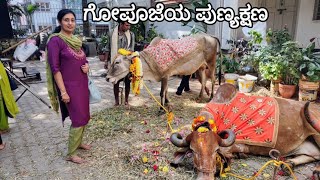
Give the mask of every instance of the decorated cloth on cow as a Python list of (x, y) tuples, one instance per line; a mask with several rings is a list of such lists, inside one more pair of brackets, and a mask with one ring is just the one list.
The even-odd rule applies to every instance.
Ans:
[(195, 53), (198, 47), (198, 43), (196, 39), (193, 37), (185, 37), (185, 38), (173, 40), (171, 39), (160, 39), (160, 41), (154, 44), (151, 44), (144, 50), (155, 63), (159, 72), (162, 73), (166, 72), (170, 66), (175, 65), (173, 64), (179, 63), (176, 61), (183, 61), (183, 58), (189, 55), (190, 54)]
[(279, 110), (277, 101), (273, 98), (269, 97), (253, 96), (248, 96), (242, 93), (238, 93), (231, 101), (224, 104), (211, 102), (206, 105), (203, 110), (208, 112), (212, 114), (218, 130), (219, 131), (226, 129), (231, 129), (235, 132), (236, 136), (236, 142), (251, 145), (265, 146), (273, 148), (275, 145), (277, 138), (279, 119)]

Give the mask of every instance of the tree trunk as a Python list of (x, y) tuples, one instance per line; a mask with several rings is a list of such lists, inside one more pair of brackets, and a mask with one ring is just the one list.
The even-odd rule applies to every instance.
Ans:
[[(83, 35), (86, 37), (90, 37), (91, 33), (90, 28), (90, 24), (89, 19), (88, 21), (84, 22), (86, 21), (83, 21)], [(82, 7), (86, 7), (87, 5), (87, 0), (82, 0)]]

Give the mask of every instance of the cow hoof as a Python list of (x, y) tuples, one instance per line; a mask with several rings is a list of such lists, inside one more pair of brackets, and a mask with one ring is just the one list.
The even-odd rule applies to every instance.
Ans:
[(320, 166), (318, 165), (317, 165), (315, 170), (313, 172), (313, 179), (316, 180), (320, 180)]
[(202, 97), (197, 97), (196, 102), (198, 103), (202, 103), (203, 99)]
[(314, 170), (316, 171), (313, 171), (313, 178), (311, 179), (316, 180), (320, 180), (320, 172), (318, 170)]
[[(291, 175), (290, 170), (287, 168), (288, 167), (282, 164), (280, 167), (280, 172), (282, 173), (279, 173), (283, 176), (290, 176)], [(285, 162), (288, 164), (292, 171), (293, 171), (294, 165), (293, 163), (289, 161), (290, 162)]]

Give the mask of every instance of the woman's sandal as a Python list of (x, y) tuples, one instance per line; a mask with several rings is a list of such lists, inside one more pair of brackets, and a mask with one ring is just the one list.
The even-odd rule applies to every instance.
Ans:
[(67, 157), (66, 160), (67, 161), (68, 161), (78, 164), (82, 164), (86, 162), (85, 160), (78, 156), (69, 156), (71, 157)]
[(87, 144), (82, 144), (77, 148), (85, 150), (89, 150), (93, 147), (91, 145)]

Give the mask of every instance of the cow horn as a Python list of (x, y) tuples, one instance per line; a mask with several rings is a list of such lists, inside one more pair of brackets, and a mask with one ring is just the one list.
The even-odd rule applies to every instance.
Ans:
[(177, 133), (173, 133), (170, 138), (170, 140), (175, 146), (180, 147), (189, 147), (190, 143), (186, 141), (185, 137), (184, 140), (181, 135), (182, 134)]
[[(232, 145), (235, 141), (235, 137), (236, 137), (234, 132), (232, 130), (228, 129), (226, 130), (224, 130), (218, 133), (218, 135), (222, 138), (219, 141), (219, 145), (223, 147), (227, 147)], [(227, 135), (229, 136), (225, 139), (222, 137), (225, 137)]]

